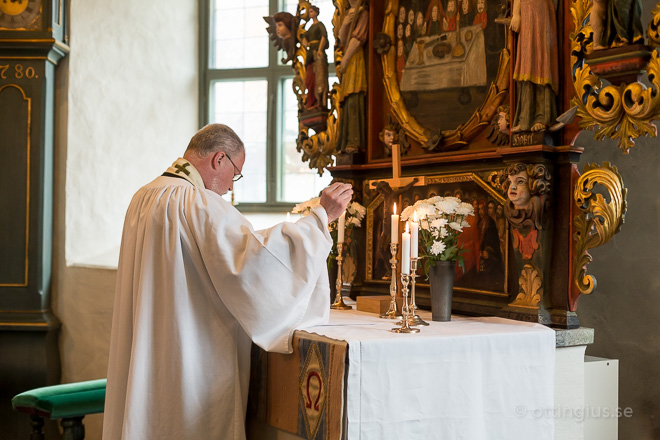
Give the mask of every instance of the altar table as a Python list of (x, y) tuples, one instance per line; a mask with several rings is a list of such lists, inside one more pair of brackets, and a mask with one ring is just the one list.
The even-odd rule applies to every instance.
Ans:
[(294, 337), (294, 354), (288, 355), (261, 352), (253, 358), (250, 410), (253, 416), (275, 427), (305, 438), (378, 440), (391, 439), (553, 439), (554, 423), (551, 410), (554, 405), (555, 332), (545, 326), (493, 317), (472, 318), (453, 316), (451, 322), (432, 322), (428, 313), (421, 315), (431, 323), (417, 334), (397, 334), (389, 332), (396, 321), (380, 319), (376, 315), (354, 311), (331, 311), (330, 322), (326, 325), (297, 330)]

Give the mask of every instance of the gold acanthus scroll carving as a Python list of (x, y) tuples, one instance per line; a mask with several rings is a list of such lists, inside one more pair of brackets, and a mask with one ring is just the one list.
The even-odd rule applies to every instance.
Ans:
[(526, 264), (523, 268), (519, 280), (519, 284), (521, 289), (513, 303), (510, 304), (513, 306), (528, 307), (536, 307), (540, 303), (543, 293), (541, 276), (540, 276), (538, 271), (530, 264)]
[(648, 43), (651, 46), (656, 47), (660, 47), (660, 3), (657, 3), (656, 8), (652, 11), (653, 17), (650, 23), (647, 31)]
[[(575, 187), (573, 197), (580, 211), (579, 215), (575, 216), (574, 221), (575, 232), (573, 237), (576, 242), (576, 253), (573, 270), (575, 283), (581, 294), (590, 294), (596, 286), (596, 279), (591, 275), (586, 275), (586, 267), (592, 260), (589, 250), (607, 243), (620, 229), (625, 220), (627, 192), (617, 168), (605, 161), (601, 167), (596, 164), (586, 164), (583, 174), (579, 178)], [(607, 190), (610, 200), (609, 204), (602, 195), (593, 191), (597, 184)]]
[[(577, 107), (577, 116), (581, 118), (579, 126), (584, 129), (595, 130), (595, 139), (600, 140), (607, 138), (617, 140), (619, 148), (626, 154), (635, 144), (635, 139), (644, 136), (655, 137), (656, 129), (652, 121), (660, 118), (660, 62), (657, 51), (653, 51), (651, 58), (645, 69), (652, 86), (647, 87), (639, 81), (618, 86), (611, 85), (605, 86), (584, 62), (584, 54), (592, 50), (592, 30), (587, 20), (591, 10), (591, 2), (587, 0), (574, 0), (570, 6), (575, 30), (570, 36), (572, 42), (571, 63), (574, 69), (574, 88), (576, 96), (572, 99), (571, 104)], [(649, 44), (658, 45), (658, 23), (660, 23), (660, 2), (649, 25)]]

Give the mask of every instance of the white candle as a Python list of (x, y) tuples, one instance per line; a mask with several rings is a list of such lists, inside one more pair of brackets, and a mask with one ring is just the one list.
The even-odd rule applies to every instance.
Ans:
[(286, 219), (287, 223), (288, 222), (292, 221), (290, 219), (290, 212), (287, 212)]
[(338, 242), (343, 244), (344, 240), (344, 235), (345, 223), (346, 211), (344, 211), (339, 218), (338, 227)]
[(394, 244), (398, 243), (398, 231), (399, 219), (399, 215), (396, 214), (396, 203), (394, 203), (393, 208), (393, 213), (391, 217), (391, 243)]
[(409, 230), (408, 223), (406, 223), (406, 229), (402, 236), (402, 242), (401, 273), (403, 274), (410, 274), (410, 235)]
[(419, 226), (416, 213), (415, 211), (413, 218), (413, 222), (411, 224), (411, 258), (418, 258), (418, 240), (419, 240), (418, 236)]

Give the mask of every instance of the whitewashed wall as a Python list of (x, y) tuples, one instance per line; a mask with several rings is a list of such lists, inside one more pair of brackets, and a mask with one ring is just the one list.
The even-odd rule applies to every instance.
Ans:
[(170, 0), (137, 2), (126, 0), (105, 1), (88, 0), (72, 2), (71, 21), (71, 51), (69, 63), (69, 107), (66, 194), (66, 263), (88, 262), (90, 258), (106, 253), (118, 244), (125, 210), (134, 191), (159, 174), (181, 154), (197, 127), (197, 16), (195, 0), (174, 1)]
[[(71, 55), (58, 67), (56, 132), (53, 309), (62, 323), (60, 346), (63, 383), (105, 377), (106, 373), (116, 270), (83, 267), (79, 264), (116, 265), (117, 248), (126, 209), (133, 193), (162, 172), (175, 159), (182, 154), (197, 126), (197, 0), (128, 1), (74, 0), (71, 5)], [(87, 439), (101, 439), (102, 415), (86, 418)]]

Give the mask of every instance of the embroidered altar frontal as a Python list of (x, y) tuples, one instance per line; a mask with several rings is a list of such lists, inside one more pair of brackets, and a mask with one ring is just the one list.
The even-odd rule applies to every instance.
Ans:
[(341, 438), (343, 410), (344, 376), (346, 368), (347, 343), (314, 335), (304, 335), (303, 339), (296, 335), (293, 341), (293, 354), (268, 353), (253, 345), (250, 395), (248, 409), (252, 416), (278, 429), (292, 433), (307, 439), (332, 440)]

